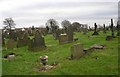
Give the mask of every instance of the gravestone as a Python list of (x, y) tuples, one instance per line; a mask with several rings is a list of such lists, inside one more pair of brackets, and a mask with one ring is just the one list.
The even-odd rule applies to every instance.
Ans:
[(12, 40), (17, 41), (17, 34), (15, 30), (11, 30), (10, 33), (10, 39), (14, 39)]
[(59, 39), (60, 34), (60, 30), (58, 28), (53, 34), (54, 39), (57, 39), (55, 40)]
[(32, 51), (40, 51), (42, 49), (46, 48), (44, 39), (41, 34), (37, 29), (34, 36), (32, 39), (29, 39), (29, 44), (28, 49)]
[(120, 20), (118, 20), (116, 28), (117, 28), (117, 36), (120, 36)]
[(68, 38), (67, 34), (61, 34), (59, 37), (59, 44), (63, 44), (68, 43)]
[(83, 57), (85, 53), (83, 51), (83, 44), (74, 44), (71, 48), (71, 58), (74, 59), (78, 59), (82, 57), (82, 55)]
[(6, 44), (7, 49), (12, 49), (16, 48), (16, 43), (14, 39), (9, 39)]
[(21, 39), (22, 39), (22, 37), (24, 33), (24, 31), (20, 30), (16, 32), (18, 33), (17, 34), (18, 40)]
[(111, 32), (111, 36), (114, 37), (114, 28), (113, 23), (113, 19), (111, 19), (111, 27), (110, 25)]
[(29, 45), (28, 44), (29, 37), (28, 39), (28, 37), (29, 35), (27, 31), (25, 31), (22, 36), (22, 37), (18, 39), (17, 43), (17, 47), (21, 47)]
[(56, 39), (58, 39), (60, 34), (59, 31), (59, 27), (57, 26), (52, 26), (52, 32), (54, 39), (58, 40)]
[(67, 27), (66, 32), (66, 33), (68, 37), (68, 42), (73, 42), (73, 30), (72, 25), (71, 25)]
[(38, 30), (37, 32), (36, 30), (34, 41), (35, 44), (33, 45), (37, 46), (41, 46), (45, 47), (45, 44), (44, 39)]
[(94, 27), (94, 33), (91, 35), (99, 35), (97, 31), (97, 24), (95, 22), (94, 25), (95, 29)]
[(106, 28), (104, 23), (103, 26), (103, 31), (106, 35)]

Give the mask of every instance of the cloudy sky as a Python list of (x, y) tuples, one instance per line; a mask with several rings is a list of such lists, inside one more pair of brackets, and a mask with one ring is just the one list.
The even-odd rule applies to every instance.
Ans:
[(60, 24), (62, 20), (66, 20), (66, 19), (70, 21), (71, 23), (76, 21), (82, 24), (88, 24), (88, 26), (94, 26), (92, 25), (96, 22), (98, 24), (104, 24), (108, 25), (110, 23), (110, 19), (113, 18), (114, 20), (115, 25), (117, 20), (118, 14), (118, 1), (120, 0), (0, 0), (0, 28), (5, 25), (3, 25), (3, 21), (5, 18), (12, 17), (16, 24), (16, 27), (29, 27), (33, 25), (36, 26), (44, 26), (48, 19), (54, 19)]

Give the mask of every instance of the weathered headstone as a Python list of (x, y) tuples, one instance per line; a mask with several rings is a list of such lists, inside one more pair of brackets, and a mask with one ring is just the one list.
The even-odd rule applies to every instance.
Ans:
[(71, 49), (71, 58), (74, 59), (78, 59), (82, 57), (82, 55), (83, 57), (85, 53), (83, 51), (83, 44), (76, 44), (72, 46)]
[(17, 34), (18, 40), (21, 39), (22, 39), (22, 37), (24, 33), (24, 31), (20, 30), (16, 32), (18, 33)]
[(35, 32), (35, 34), (34, 38), (30, 39), (28, 49), (32, 51), (40, 51), (40, 50), (45, 48), (46, 47), (44, 39), (38, 30)]
[(16, 48), (16, 44), (15, 40), (11, 39), (9, 39), (6, 44), (7, 49), (12, 49)]
[(67, 34), (61, 34), (59, 37), (59, 44), (63, 44), (68, 43), (68, 38)]
[(10, 33), (10, 39), (14, 39), (12, 40), (17, 41), (17, 34), (15, 30), (11, 30)]
[(17, 47), (21, 47), (29, 45), (28, 44), (29, 36), (28, 38), (29, 35), (27, 31), (25, 31), (22, 36), (22, 37), (18, 39), (17, 43)]
[(120, 36), (120, 20), (118, 20), (116, 28), (117, 28), (117, 36)]
[(57, 39), (55, 40), (59, 39), (60, 34), (60, 30), (58, 28), (53, 34), (54, 39)]
[(45, 44), (44, 39), (38, 30), (37, 32), (36, 30), (34, 41), (35, 44), (33, 45), (38, 46), (44, 46), (45, 48)]
[(66, 33), (68, 37), (68, 42), (73, 42), (73, 30), (72, 25), (71, 25), (67, 27), (66, 32)]

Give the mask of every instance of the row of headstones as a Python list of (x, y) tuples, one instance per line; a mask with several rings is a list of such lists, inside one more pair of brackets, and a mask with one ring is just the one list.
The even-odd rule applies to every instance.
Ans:
[[(21, 29), (17, 31), (18, 30), (11, 30), (9, 35), (8, 37), (9, 37), (7, 42), (6, 43), (6, 44), (5, 43), (5, 38), (4, 38), (7, 34), (8, 33), (4, 34), (3, 32), (3, 42), (4, 44), (2, 45), (6, 45), (7, 48), (10, 49), (16, 48), (17, 46), (17, 48), (25, 46), (28, 46), (28, 49), (33, 51), (37, 51), (38, 48), (38, 50), (46, 47), (45, 44), (44, 38), (42, 36), (41, 31), (37, 30), (33, 28), (32, 30), (24, 30), (26, 29), (22, 30)], [(73, 41), (73, 28), (70, 26), (69, 25), (65, 31), (65, 34), (60, 34), (63, 33), (59, 31), (59, 29), (55, 31), (54, 29), (53, 34), (53, 35), (55, 39), (58, 39), (60, 44), (68, 43)]]
[(30, 33), (26, 30), (23, 31), (21, 30), (17, 32), (14, 30), (12, 31), (11, 32), (11, 33), (9, 37), (7, 42), (6, 43), (5, 45), (5, 40), (3, 35), (2, 39), (3, 38), (2, 42), (3, 41), (5, 46), (9, 49), (13, 49), (17, 47), (17, 48), (25, 46), (28, 46), (28, 49), (33, 51), (37, 49), (35, 48), (37, 48), (41, 49), (47, 47), (45, 45), (44, 38), (42, 36), (40, 31), (38, 30), (34, 30), (34, 31)]
[[(116, 27), (117, 33), (115, 37), (115, 33), (114, 33), (113, 19), (111, 19), (111, 25), (110, 25), (111, 35), (108, 36), (106, 36), (106, 40), (111, 40), (117, 36), (120, 36), (120, 24), (118, 22)], [(94, 33), (92, 35), (99, 35), (98, 31), (97, 31), (97, 24), (96, 23), (94, 25), (95, 26)], [(104, 28), (103, 31), (106, 34), (105, 24), (104, 24)], [(119, 22), (119, 21), (118, 21)]]
[[(16, 41), (17, 40), (17, 44), (18, 42), (17, 47), (19, 47), (24, 46), (28, 44), (28, 39), (30, 43), (31, 42), (30, 44), (35, 46), (30, 46), (32, 47), (36, 46), (37, 42), (36, 43), (32, 41), (36, 40), (37, 37), (38, 38), (39, 38), (37, 41), (39, 41), (40, 38), (41, 38), (42, 40), (41, 35), (35, 34), (34, 33), (36, 32), (33, 32), (37, 30), (34, 30), (34, 27), (32, 30), (24, 31), (19, 31), (16, 33), (13, 31), (11, 31), (10, 35), (10, 39), (12, 39)], [(70, 42), (74, 41), (73, 40), (73, 33), (74, 31), (72, 26), (68, 26), (65, 30), (65, 34), (61, 34), (60, 30), (58, 29), (60, 28), (53, 28), (52, 32), (54, 33), (52, 33), (55, 39), (59, 39), (59, 43), (62, 44)], [(96, 29), (97, 29), (97, 25), (95, 22), (95, 29), (93, 35), (99, 35)], [(112, 35), (114, 35), (113, 32), (113, 21), (111, 18), (111, 27)], [(31, 40), (30, 38), (33, 36), (35, 39), (33, 39)], [(32, 36), (29, 38), (28, 37), (28, 36)], [(17, 36), (18, 37), (18, 41), (17, 38)]]
[[(111, 31), (111, 37), (115, 37), (114, 31), (117, 30), (117, 36), (120, 36), (120, 30), (119, 32), (120, 28), (120, 24), (118, 22), (119, 22), (118, 20), (116, 28), (113, 24), (113, 19), (111, 19), (111, 25), (109, 27)], [(97, 32), (97, 25), (98, 24), (94, 23), (94, 33), (91, 35), (99, 35), (98, 31), (99, 32), (98, 30)], [(103, 29), (102, 29), (104, 33), (106, 33), (107, 29), (104, 23), (103, 25)]]

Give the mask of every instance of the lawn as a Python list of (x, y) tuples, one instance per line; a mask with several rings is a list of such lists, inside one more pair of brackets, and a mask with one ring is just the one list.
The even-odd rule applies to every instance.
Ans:
[[(44, 37), (47, 48), (45, 50), (38, 52), (32, 52), (27, 50), (27, 46), (25, 47), (17, 48), (14, 50), (5, 50), (5, 47), (3, 47), (2, 56), (10, 52), (13, 52), (17, 54), (18, 56), (15, 57), (15, 60), (11, 61), (6, 60), (2, 59), (2, 71), (3, 75), (117, 75), (118, 73), (118, 38), (114, 38), (114, 39), (110, 41), (106, 41), (105, 39), (106, 35), (102, 33), (101, 31), (99, 36), (88, 37), (90, 34), (91, 36), (93, 32), (89, 32), (86, 36), (81, 33), (76, 32), (74, 35), (74, 39), (76, 37), (78, 37), (78, 41), (75, 41), (75, 42), (62, 45), (59, 45), (59, 44), (58, 40), (54, 40), (51, 34)], [(74, 44), (78, 43), (84, 44), (84, 48), (89, 48), (91, 45), (96, 44), (103, 44), (107, 47), (104, 49), (100, 50), (96, 50), (89, 54), (83, 57), (78, 60), (71, 60), (65, 59), (70, 56), (70, 47)], [(39, 56), (43, 56), (41, 55), (48, 55), (48, 64), (50, 64), (54, 62), (57, 62), (58, 64), (55, 68), (50, 70), (46, 72), (42, 72), (34, 70), (39, 66)], [(107, 35), (110, 35), (110, 32), (108, 32)], [(95, 57), (98, 57), (98, 59), (93, 58)]]

